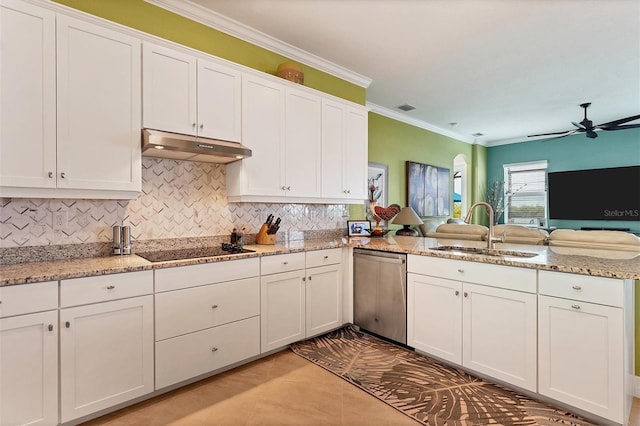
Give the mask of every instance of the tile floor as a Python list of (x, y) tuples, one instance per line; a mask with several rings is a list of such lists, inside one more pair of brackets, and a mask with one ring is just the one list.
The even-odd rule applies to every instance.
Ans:
[[(299, 357), (288, 349), (243, 366), (85, 423), (85, 426), (156, 425), (186, 426), (193, 425), (207, 426), (266, 425), (376, 425), (400, 426), (420, 424), (361, 390), (321, 368)], [(635, 399), (629, 425), (640, 426), (640, 399)]]

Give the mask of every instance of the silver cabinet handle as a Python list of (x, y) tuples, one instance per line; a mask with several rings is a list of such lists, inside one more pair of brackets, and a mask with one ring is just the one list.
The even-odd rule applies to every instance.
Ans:
[(309, 276), (308, 279), (310, 282), (312, 278), (312, 276)]
[(345, 189), (344, 188), (343, 193), (347, 194), (347, 190)]
[(350, 190), (347, 190), (347, 193), (350, 194)]
[(581, 290), (582, 288), (582, 287), (578, 285), (574, 285), (573, 284), (572, 289), (577, 290)]
[(577, 310), (581, 309), (580, 305), (574, 304), (570, 306), (572, 307), (572, 308)]
[(217, 347), (213, 347), (211, 350), (211, 352), (217, 352), (218, 350), (218, 348)]
[(463, 294), (465, 298), (468, 297), (468, 293), (466, 292), (463, 293)]
[(192, 123), (192, 128), (196, 128), (196, 123), (194, 123), (196, 122)]
[(456, 270), (460, 273), (464, 273), (464, 269), (460, 269), (462, 268)]
[(302, 277), (302, 281), (305, 282), (306, 282), (306, 277)]
[(53, 324), (49, 324), (47, 328), (49, 329), (47, 330), (51, 332), (52, 330), (53, 332)]
[(212, 304), (212, 309), (215, 309), (219, 307), (217, 306), (219, 305), (215, 304), (213, 306)]
[(289, 262), (285, 261), (284, 260), (283, 265), (288, 265), (288, 263)]
[(281, 188), (282, 190), (286, 190), (286, 186), (282, 186)]
[(289, 186), (288, 185), (286, 189), (289, 190), (292, 188)]
[(48, 177), (51, 178), (53, 178), (53, 174), (54, 175), (52, 171), (49, 171), (48, 173)]
[(201, 123), (200, 125), (200, 129), (203, 129), (204, 125), (204, 124)]
[(461, 293), (457, 290), (455, 292), (456, 297), (457, 296)]
[(110, 290), (115, 289), (115, 285), (110, 285), (105, 288), (108, 290)]
[(66, 176), (64, 172), (63, 171), (60, 175), (60, 176), (63, 180)]
[(70, 328), (70, 322), (68, 321), (65, 322), (65, 327), (68, 328)]

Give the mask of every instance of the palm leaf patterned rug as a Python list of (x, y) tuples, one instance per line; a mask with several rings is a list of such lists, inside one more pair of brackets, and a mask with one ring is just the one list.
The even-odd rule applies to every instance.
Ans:
[(350, 326), (290, 346), (293, 352), (346, 380), (421, 423), (427, 425), (465, 426), (470, 425), (590, 425), (594, 424), (572, 414), (518, 394), (504, 387), (473, 376), (461, 370), (443, 364), (428, 357), (362, 332)]

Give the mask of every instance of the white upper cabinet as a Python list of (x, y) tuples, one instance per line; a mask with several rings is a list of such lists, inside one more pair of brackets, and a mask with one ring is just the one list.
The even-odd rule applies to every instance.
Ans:
[(241, 135), (241, 75), (239, 71), (212, 61), (203, 60), (185, 52), (144, 42), (143, 51), (143, 127), (191, 135), (196, 135), (230, 141), (239, 142)]
[(239, 201), (241, 196), (255, 197), (284, 195), (282, 188), (284, 184), (284, 146), (285, 94), (284, 87), (276, 82), (250, 74), (243, 74), (242, 89), (242, 142), (252, 150), (252, 157), (236, 162), (227, 165), (227, 190), (230, 201)]
[(286, 196), (305, 197), (320, 197), (321, 190), (321, 98), (308, 92), (287, 87), (285, 106), (286, 110), (285, 119), (285, 190)]
[(2, 39), (0, 169), (0, 197), (83, 198), (135, 198), (141, 189), (140, 121), (140, 41), (133, 37), (87, 22), (75, 19), (26, 3), (8, 0), (2, 2), (0, 35)]
[(358, 201), (363, 201), (366, 197), (367, 157), (368, 149), (368, 128), (367, 111), (363, 108), (356, 108), (345, 103), (327, 99), (323, 99), (322, 106), (322, 197), (327, 198), (344, 199)]
[(57, 107), (58, 121), (57, 154), (58, 188), (141, 191), (140, 108), (140, 41), (136, 38), (75, 19), (59, 15), (57, 19), (57, 68), (58, 78)]
[(195, 57), (182, 52), (147, 43), (143, 43), (143, 127), (185, 134), (195, 134), (197, 115), (196, 81), (197, 71)]
[(56, 188), (55, 176), (49, 177), (49, 172), (55, 173), (56, 167), (56, 130), (55, 13), (18, 1), (3, 1), (0, 7), (0, 37), (2, 41), (2, 48), (0, 52), (1, 103), (0, 112), (0, 186)]
[(344, 101), (339, 101), (307, 88), (244, 72), (242, 88), (242, 142), (253, 151), (253, 157), (227, 165), (227, 191), (230, 202), (246, 201), (263, 202), (360, 202), (366, 198), (367, 132), (367, 117), (366, 109)]
[(207, 137), (237, 142), (241, 142), (241, 86), (242, 78), (240, 72), (213, 62), (198, 59), (197, 77), (198, 85), (198, 135)]

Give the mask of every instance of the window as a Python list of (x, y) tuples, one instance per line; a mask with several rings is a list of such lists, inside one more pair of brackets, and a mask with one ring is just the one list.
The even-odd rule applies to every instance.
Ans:
[(505, 206), (504, 217), (505, 223), (535, 227), (546, 226), (547, 220), (547, 161), (520, 163), (504, 165), (505, 197)]

